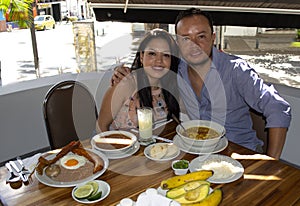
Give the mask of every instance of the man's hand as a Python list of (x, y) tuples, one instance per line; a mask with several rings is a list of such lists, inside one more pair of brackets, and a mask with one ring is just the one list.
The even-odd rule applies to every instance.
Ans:
[(119, 83), (120, 81), (131, 73), (131, 71), (129, 67), (125, 67), (123, 63), (122, 65), (118, 66), (114, 69), (114, 71), (111, 81), (111, 86), (113, 86)]

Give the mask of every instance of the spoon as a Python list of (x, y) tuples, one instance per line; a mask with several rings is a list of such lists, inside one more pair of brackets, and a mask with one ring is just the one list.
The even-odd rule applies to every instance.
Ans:
[(175, 121), (175, 122), (179, 124), (184, 131), (185, 133), (186, 131), (186, 130), (183, 125), (182, 125), (180, 120), (173, 114), (172, 113), (172, 117)]

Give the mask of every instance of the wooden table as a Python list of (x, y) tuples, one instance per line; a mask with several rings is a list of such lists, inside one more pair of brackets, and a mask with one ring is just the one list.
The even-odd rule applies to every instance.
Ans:
[[(219, 153), (235, 158), (244, 166), (245, 170), (244, 176), (234, 182), (225, 184), (212, 184), (211, 188), (222, 188), (223, 194), (223, 199), (221, 205), (228, 205), (232, 206), (239, 205), (254, 205), (263, 206), (268, 205), (272, 206), (277, 205), (300, 205), (300, 170), (264, 155), (259, 155), (247, 149), (233, 143), (229, 142), (228, 148)], [(93, 205), (114, 205), (118, 204), (120, 200), (126, 197), (136, 200), (137, 196), (148, 188), (157, 188), (162, 180), (174, 176), (173, 172), (170, 167), (171, 161), (160, 163), (149, 160), (143, 155), (144, 148), (142, 145), (138, 152), (132, 156), (127, 158), (115, 160), (110, 160), (110, 164), (108, 170), (101, 176), (97, 179), (103, 180), (109, 183), (111, 187), (111, 192), (107, 198), (102, 201)], [(0, 194), (8, 206), (21, 205), (53, 205), (57, 206), (64, 205), (83, 205), (72, 199), (71, 194), (72, 188), (56, 188), (47, 186), (42, 184), (33, 176), (33, 182), (26, 186), (24, 185), (17, 189), (12, 189), (10, 185), (4, 182), (8, 171), (3, 166), (0, 170)], [(175, 123), (171, 122), (160, 135), (164, 137), (171, 138), (175, 135)], [(191, 160), (198, 156), (196, 155), (181, 153), (177, 160), (182, 158)]]

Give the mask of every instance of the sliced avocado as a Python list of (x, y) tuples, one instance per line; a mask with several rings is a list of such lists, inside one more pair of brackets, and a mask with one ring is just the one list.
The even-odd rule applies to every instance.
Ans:
[(204, 184), (209, 185), (210, 185), (210, 183), (206, 181), (200, 180), (195, 181), (189, 182), (183, 185), (172, 189), (167, 191), (166, 196), (167, 197), (173, 199), (184, 194), (189, 191), (197, 188)]
[(202, 201), (204, 199), (208, 196), (210, 188), (209, 185), (205, 184), (202, 185), (201, 184), (198, 188), (191, 190), (187, 191), (187, 192), (180, 196), (173, 199), (175, 200), (181, 204), (193, 203)]

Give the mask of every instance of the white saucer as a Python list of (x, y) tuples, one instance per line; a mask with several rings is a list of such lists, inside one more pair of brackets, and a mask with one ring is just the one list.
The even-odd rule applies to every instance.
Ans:
[[(159, 161), (159, 162), (172, 160), (173, 159), (177, 157), (180, 153), (180, 151), (178, 147), (176, 146), (178, 145), (174, 145), (171, 143), (158, 143), (150, 145), (149, 146), (145, 148), (144, 153), (145, 156), (150, 159), (154, 161)], [(150, 152), (151, 148), (156, 145), (169, 145), (173, 147), (174, 149), (174, 151), (173, 152), (169, 154), (168, 152), (163, 158), (159, 159), (151, 157)]]
[(217, 153), (223, 151), (228, 145), (228, 141), (226, 137), (222, 137), (216, 146), (212, 151), (208, 151), (202, 148), (197, 148), (189, 146), (188, 146), (182, 141), (178, 135), (176, 135), (173, 139), (173, 143), (178, 146), (181, 151), (191, 154), (197, 154), (201, 155), (202, 154), (206, 154)]
[(107, 182), (100, 180), (93, 180), (98, 183), (99, 187), (97, 192), (102, 191), (102, 195), (101, 198), (100, 198), (96, 200), (90, 201), (86, 199), (77, 199), (74, 195), (75, 190), (80, 186), (86, 184), (87, 182), (80, 184), (73, 188), (72, 193), (72, 197), (75, 201), (86, 204), (90, 204), (98, 202), (104, 199), (109, 195), (110, 191), (110, 186)]
[[(109, 159), (119, 159), (123, 158), (128, 157), (134, 154), (138, 151), (140, 147), (140, 144), (137, 140), (134, 145), (130, 148), (125, 151), (120, 151), (119, 153), (113, 152), (115, 153), (111, 153), (101, 152), (104, 153), (107, 157)], [(93, 149), (97, 150), (96, 148)]]

